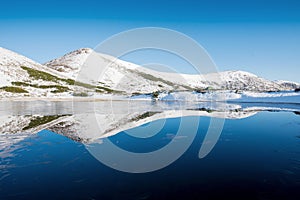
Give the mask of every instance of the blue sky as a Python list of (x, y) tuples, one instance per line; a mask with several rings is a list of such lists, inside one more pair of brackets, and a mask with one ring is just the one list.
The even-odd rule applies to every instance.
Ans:
[[(221, 71), (226, 70), (245, 70), (273, 80), (278, 79), (285, 79), (300, 82), (299, 76), (300, 72), (300, 1), (287, 0), (283, 1), (256, 0), (248, 1), (218, 1), (214, 0), (206, 1), (159, 1), (155, 0), (149, 1), (139, 1), (135, 0), (129, 1), (66, 1), (62, 2), (54, 0), (50, 1), (2, 1), (0, 9), (0, 46), (20, 53), (42, 63), (62, 55), (70, 51), (83, 47), (94, 47), (112, 35), (129, 29), (148, 26), (155, 26), (173, 29), (181, 32), (191, 37), (201, 44), (209, 53)], [(180, 62), (167, 56), (163, 58), (156, 53), (147, 52), (143, 55), (139, 54), (124, 59), (141, 64), (149, 62), (161, 62), (172, 66), (178, 71), (192, 73), (192, 70)]]

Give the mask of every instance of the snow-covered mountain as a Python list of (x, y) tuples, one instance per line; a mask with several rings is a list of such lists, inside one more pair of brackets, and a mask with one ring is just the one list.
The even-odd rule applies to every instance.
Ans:
[(274, 82), (276, 82), (276, 83), (284, 87), (295, 89), (300, 88), (300, 84), (296, 82), (282, 80), (278, 80)]
[(131, 63), (116, 58), (108, 55), (98, 53), (88, 48), (84, 48), (74, 51), (54, 60), (48, 62), (43, 65), (23, 56), (4, 48), (0, 48), (0, 98), (18, 97), (57, 98), (57, 97), (66, 98), (76, 96), (93, 96), (97, 97), (109, 94), (124, 96), (130, 96), (134, 94), (146, 94), (155, 92), (186, 91), (196, 91), (205, 92), (213, 90), (227, 90), (238, 91), (242, 90), (259, 92), (266, 91), (291, 90), (295, 88), (295, 84), (289, 84), (281, 82), (276, 82), (267, 80), (250, 73), (241, 71), (227, 71), (213, 74), (195, 75), (161, 72), (153, 70)]
[(94, 77), (95, 73), (92, 72), (86, 76), (89, 81), (100, 82), (104, 85), (116, 91), (130, 91), (130, 93), (150, 93), (154, 91), (170, 91), (203, 89), (207, 88), (231, 90), (264, 91), (290, 90), (295, 88), (290, 85), (280, 84), (276, 82), (267, 80), (250, 73), (242, 71), (227, 71), (213, 74), (195, 75), (181, 74), (161, 72), (155, 71), (150, 69), (117, 59), (111, 56), (94, 52), (92, 49), (84, 48), (72, 52), (65, 55), (60, 58), (51, 61), (45, 64), (47, 66), (53, 69), (58, 70), (71, 78), (76, 78), (78, 75), (82, 66), (88, 65), (90, 60), (98, 64), (98, 69), (103, 71), (101, 77)]
[(83, 48), (67, 54), (60, 58), (51, 61), (44, 64), (48, 67), (59, 71), (70, 78), (76, 79), (80, 81), (98, 85), (98, 90), (104, 90), (118, 93), (121, 92), (129, 94), (138, 93), (151, 93), (155, 91), (159, 91), (164, 90), (168, 91), (173, 90), (193, 90), (181, 74), (169, 74), (155, 71), (124, 61), (120, 60), (108, 55), (97, 53), (91, 49)]

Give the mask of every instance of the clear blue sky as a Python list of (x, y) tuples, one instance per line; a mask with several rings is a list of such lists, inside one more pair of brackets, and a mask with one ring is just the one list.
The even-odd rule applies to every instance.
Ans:
[[(162, 2), (157, 0), (147, 1), (136, 0), (118, 1), (66, 1), (62, 2), (54, 0), (50, 1), (1, 1), (0, 14), (0, 46), (20, 53), (42, 63), (62, 55), (70, 51), (83, 47), (94, 47), (111, 35), (133, 28), (148, 26), (156, 26), (174, 29), (183, 33), (195, 39), (207, 50), (218, 66), (219, 70), (245, 70), (273, 80), (278, 79), (285, 79), (300, 82), (300, 1), (293, 0), (275, 1), (277, 0), (225, 1), (208, 0), (204, 1), (179, 1), (175, 0)], [(156, 62), (154, 55), (148, 57), (144, 56), (136, 56), (137, 60), (129, 60), (140, 64), (151, 62), (151, 58)], [(190, 72), (179, 62), (170, 62), (179, 72)]]

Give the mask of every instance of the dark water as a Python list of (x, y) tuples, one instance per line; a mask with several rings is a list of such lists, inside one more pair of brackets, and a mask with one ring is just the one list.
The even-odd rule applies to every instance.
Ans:
[[(153, 172), (135, 174), (123, 172), (113, 169), (101, 163), (90, 154), (85, 145), (58, 134), (45, 130), (31, 136), (15, 144), (9, 154), (1, 157), (0, 164), (0, 199), (123, 199), (127, 200), (158, 199), (300, 199), (300, 116), (292, 112), (261, 112), (255, 115), (242, 119), (226, 119), (222, 133), (212, 151), (205, 157), (200, 160), (198, 155), (211, 119), (207, 117), (200, 117), (197, 134), (192, 144), (184, 154), (174, 162), (166, 167)], [(167, 145), (173, 140), (184, 140), (184, 137), (175, 137), (182, 118), (173, 118), (165, 120), (165, 125), (156, 135), (146, 139), (136, 138), (122, 132), (108, 138), (112, 143), (128, 151), (139, 153), (155, 151)], [(193, 120), (198, 117), (184, 117), (188, 120)], [(184, 136), (190, 137), (188, 128)]]

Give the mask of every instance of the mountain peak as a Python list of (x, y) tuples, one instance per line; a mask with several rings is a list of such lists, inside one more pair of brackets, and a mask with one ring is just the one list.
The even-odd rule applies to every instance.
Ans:
[(67, 55), (72, 55), (85, 54), (89, 54), (94, 51), (92, 50), (94, 49), (88, 48), (81, 48), (76, 50), (75, 50), (66, 54), (65, 53), (65, 57)]
[(224, 73), (237, 75), (242, 76), (247, 76), (256, 77), (258, 76), (254, 74), (246, 71), (238, 70), (230, 70), (228, 71), (224, 71)]
[(44, 65), (48, 66), (48, 67), (60, 72), (65, 75), (69, 77), (75, 78), (76, 76), (76, 72), (78, 72), (83, 64), (87, 58), (93, 51), (91, 48), (80, 48), (64, 55), (61, 57), (50, 61), (44, 64)]
[(296, 82), (283, 80), (276, 80), (275, 82), (280, 85), (284, 87), (287, 87), (295, 89), (300, 87), (300, 84)]

